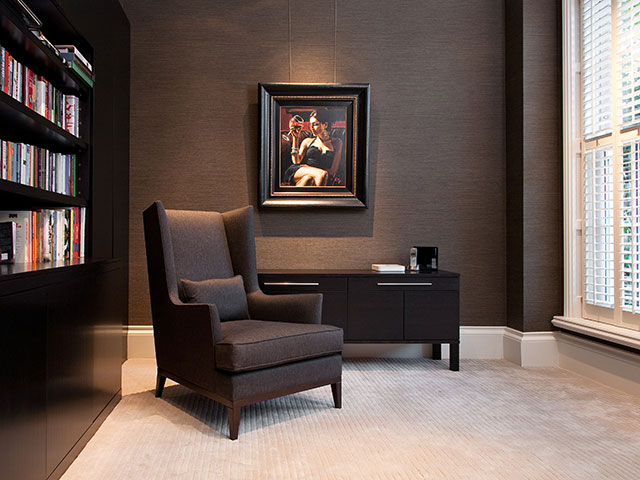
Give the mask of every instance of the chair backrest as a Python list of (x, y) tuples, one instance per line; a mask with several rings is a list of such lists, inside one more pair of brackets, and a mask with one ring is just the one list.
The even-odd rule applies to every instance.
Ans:
[(221, 213), (215, 212), (191, 211), (183, 210), (166, 210), (167, 223), (173, 246), (174, 267), (177, 280), (186, 279), (197, 281), (215, 278), (229, 278), (234, 276), (233, 268), (223, 221)]
[(249, 293), (258, 289), (253, 222), (253, 208), (250, 206), (223, 213), (214, 212), (179, 210), (165, 210), (161, 202), (157, 201), (144, 211), (144, 226), (152, 307), (155, 301), (178, 300), (178, 285), (181, 279), (187, 279), (195, 281), (217, 278), (229, 278), (235, 275), (242, 275), (246, 291)]

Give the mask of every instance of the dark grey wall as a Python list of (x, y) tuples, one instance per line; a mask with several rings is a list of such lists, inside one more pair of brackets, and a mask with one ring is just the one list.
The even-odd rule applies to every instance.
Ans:
[(524, 284), (523, 214), (524, 168), (524, 151), (523, 146), (524, 134), (523, 95), (524, 91), (523, 70), (523, 9), (522, 0), (506, 1), (505, 8), (505, 68), (506, 78), (505, 87), (506, 109), (506, 172), (507, 176), (506, 189), (507, 198), (506, 221), (507, 245), (507, 325), (521, 331), (523, 326)]
[[(96, 75), (93, 116), (91, 203), (89, 210), (92, 214), (90, 220), (91, 255), (100, 258), (115, 258), (123, 261), (123, 269), (118, 274), (118, 297), (117, 314), (126, 325), (128, 316), (129, 204), (130, 80), (130, 24), (118, 0), (94, 0), (89, 3), (84, 0), (60, 0), (60, 5), (70, 21), (93, 47), (93, 67)], [(126, 360), (126, 337), (123, 341), (123, 355)]]
[[(462, 273), (461, 320), (464, 325), (506, 325), (506, 305), (505, 21), (504, 0), (443, 1), (321, 0), (316, 2), (279, 0), (232, 1), (121, 0), (131, 24), (131, 91), (130, 324), (150, 324), (141, 211), (158, 198), (169, 208), (224, 210), (257, 203), (258, 147), (257, 82), (365, 82), (371, 84), (370, 209), (354, 211), (257, 211), (257, 264), (262, 268), (368, 268), (372, 262), (405, 262), (411, 245), (439, 245), (442, 268)], [(543, 158), (543, 162), (560, 164), (559, 158)]]
[(560, 2), (556, 0), (526, 0), (524, 11), (525, 20), (524, 37), (524, 104), (525, 108), (524, 135), (525, 168), (524, 201), (527, 220), (524, 230), (524, 248), (526, 255), (524, 263), (526, 288), (525, 292), (524, 331), (548, 330), (550, 318), (563, 312), (563, 262), (562, 157), (562, 111), (561, 107), (562, 89), (561, 63), (562, 59), (560, 30), (561, 20)]
[(521, 331), (549, 330), (549, 319), (563, 311), (563, 263), (562, 222), (561, 81), (560, 4), (557, 0), (515, 0), (506, 2), (506, 121), (507, 209), (507, 325)]

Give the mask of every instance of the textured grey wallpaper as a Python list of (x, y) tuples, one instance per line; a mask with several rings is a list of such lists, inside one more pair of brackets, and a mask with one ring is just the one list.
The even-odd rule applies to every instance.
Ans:
[(142, 227), (142, 210), (158, 198), (169, 208), (224, 210), (257, 203), (258, 150), (257, 82), (356, 82), (371, 83), (370, 206), (367, 210), (256, 211), (258, 268), (368, 268), (373, 262), (407, 262), (410, 245), (439, 245), (441, 268), (461, 272), (461, 321), (463, 325), (506, 325), (505, 21), (503, 0), (455, 1), (320, 0), (316, 2), (279, 0), (232, 1), (120, 0), (131, 22), (131, 82), (130, 323), (150, 324), (150, 317)]
[(507, 193), (507, 326), (523, 331), (550, 330), (550, 318), (563, 312), (562, 174), (561, 127), (561, 56), (559, 31), (560, 5), (557, 0), (514, 0), (506, 2), (506, 137)]

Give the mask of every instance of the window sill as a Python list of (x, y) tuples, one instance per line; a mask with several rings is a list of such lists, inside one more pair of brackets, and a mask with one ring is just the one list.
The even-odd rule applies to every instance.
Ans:
[(635, 349), (640, 350), (640, 331), (633, 330), (582, 318), (573, 318), (558, 316), (552, 320), (552, 324), (558, 328), (578, 333)]

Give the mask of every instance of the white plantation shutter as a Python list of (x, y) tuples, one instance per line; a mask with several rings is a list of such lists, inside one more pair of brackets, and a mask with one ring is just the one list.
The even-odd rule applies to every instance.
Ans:
[[(573, 190), (574, 175), (581, 173), (582, 215), (581, 227), (573, 228), (580, 216), (571, 204), (568, 208), (570, 219), (565, 228), (572, 262), (568, 275), (569, 312), (580, 307), (582, 317), (640, 331), (640, 0), (563, 0), (564, 29), (565, 91), (565, 167), (572, 178), (565, 186), (570, 194)], [(578, 260), (582, 260), (582, 292), (577, 292), (577, 283), (571, 279)], [(576, 247), (582, 243), (582, 256)]]
[(621, 122), (621, 128), (624, 129), (640, 123), (640, 0), (618, 0), (618, 28), (617, 32), (619, 59), (621, 98), (620, 96)]
[(614, 304), (614, 232), (613, 167), (612, 150), (610, 146), (587, 151), (584, 157), (584, 202), (584, 301), (589, 304), (604, 307), (613, 308)]
[(640, 139), (622, 144), (622, 177), (620, 228), (620, 268), (621, 274), (620, 305), (625, 312), (640, 313)]
[(582, 67), (583, 89), (583, 134), (587, 139), (603, 135), (612, 131), (612, 83), (611, 79), (612, 65), (612, 39), (611, 0), (584, 0), (582, 4)]

